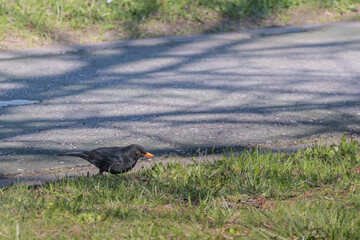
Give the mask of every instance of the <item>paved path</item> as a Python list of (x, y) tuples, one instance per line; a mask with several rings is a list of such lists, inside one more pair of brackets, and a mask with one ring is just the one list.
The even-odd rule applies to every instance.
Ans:
[[(263, 143), (272, 145), (282, 141), (286, 142), (322, 136), (338, 136), (345, 132), (360, 134), (360, 22), (345, 23), (307, 28), (269, 29), (244, 32), (141, 40), (87, 46), (46, 48), (0, 52), (0, 174), (19, 173), (47, 168), (67, 167), (86, 164), (82, 159), (54, 156), (58, 152), (77, 149), (90, 149), (102, 146), (112, 146), (136, 143), (144, 145), (148, 151), (156, 154), (174, 152), (184, 149), (211, 146), (238, 146)], [(28, 100), (21, 105), (13, 100)]]

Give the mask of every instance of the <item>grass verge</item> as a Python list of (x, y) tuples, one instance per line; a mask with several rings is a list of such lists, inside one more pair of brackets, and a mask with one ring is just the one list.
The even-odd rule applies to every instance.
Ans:
[(235, 239), (243, 237), (251, 239), (357, 239), (360, 231), (360, 144), (354, 140), (346, 140), (344, 136), (339, 144), (327, 147), (317, 146), (295, 153), (279, 152), (275, 153), (256, 150), (246, 151), (239, 155), (224, 157), (212, 163), (195, 163), (185, 166), (177, 162), (167, 165), (157, 164), (153, 168), (126, 175), (101, 177), (97, 176), (83, 176), (74, 180), (65, 179), (39, 187), (14, 186), (0, 190), (0, 239), (7, 239), (139, 239)]
[(353, 19), (359, 19), (360, 0), (224, 0), (198, 0), (194, 1), (186, 0), (80, 0), (0, 0), (0, 48), (16, 48), (37, 46), (52, 43), (69, 44), (135, 38), (139, 38), (170, 35), (186, 35), (207, 32), (228, 31), (249, 28), (277, 25), (301, 24), (313, 22), (335, 21)]

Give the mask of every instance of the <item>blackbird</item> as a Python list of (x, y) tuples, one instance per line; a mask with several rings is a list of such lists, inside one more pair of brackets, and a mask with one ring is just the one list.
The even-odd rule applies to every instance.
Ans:
[(108, 147), (98, 148), (93, 150), (80, 152), (73, 152), (61, 153), (57, 155), (64, 156), (74, 156), (82, 158), (99, 168), (99, 174), (103, 176), (103, 172), (109, 172), (113, 174), (117, 174), (126, 172), (130, 170), (134, 167), (140, 157), (155, 157), (150, 153), (145, 151), (145, 149), (141, 145), (133, 144), (125, 147)]

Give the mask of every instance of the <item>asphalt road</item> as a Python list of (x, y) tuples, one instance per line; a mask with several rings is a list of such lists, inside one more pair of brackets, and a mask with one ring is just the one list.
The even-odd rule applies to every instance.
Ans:
[(280, 142), (299, 141), (322, 136), (339, 136), (345, 132), (360, 134), (360, 22), (345, 23), (304, 28), (268, 29), (244, 32), (182, 37), (150, 39), (83, 46), (46, 48), (0, 52), (0, 174), (20, 173), (35, 170), (88, 164), (82, 159), (54, 156), (58, 152), (80, 149), (84, 150), (104, 146), (120, 146), (135, 143), (145, 146), (148, 151), (156, 154), (174, 152), (201, 147), (242, 146), (252, 144), (276, 144)]

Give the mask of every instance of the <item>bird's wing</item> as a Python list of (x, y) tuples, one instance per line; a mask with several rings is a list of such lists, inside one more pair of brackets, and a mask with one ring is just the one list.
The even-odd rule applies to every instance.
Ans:
[(119, 153), (119, 148), (115, 147), (102, 147), (104, 148), (100, 148), (89, 151), (99, 156), (100, 157), (104, 158), (111, 155), (116, 154), (118, 151)]
[(92, 151), (85, 151), (84, 153), (90, 157), (91, 158), (97, 161), (102, 161), (103, 159), (104, 158), (100, 155), (102, 154), (100, 153), (95, 150), (90, 150)]
[(92, 155), (93, 158), (100, 159), (95, 161), (94, 161), (100, 169), (106, 169), (105, 171), (111, 172), (114, 173), (119, 173), (123, 171), (124, 169), (128, 169), (126, 165), (124, 165), (123, 153), (119, 147), (103, 147), (105, 148), (100, 148), (90, 151)]

